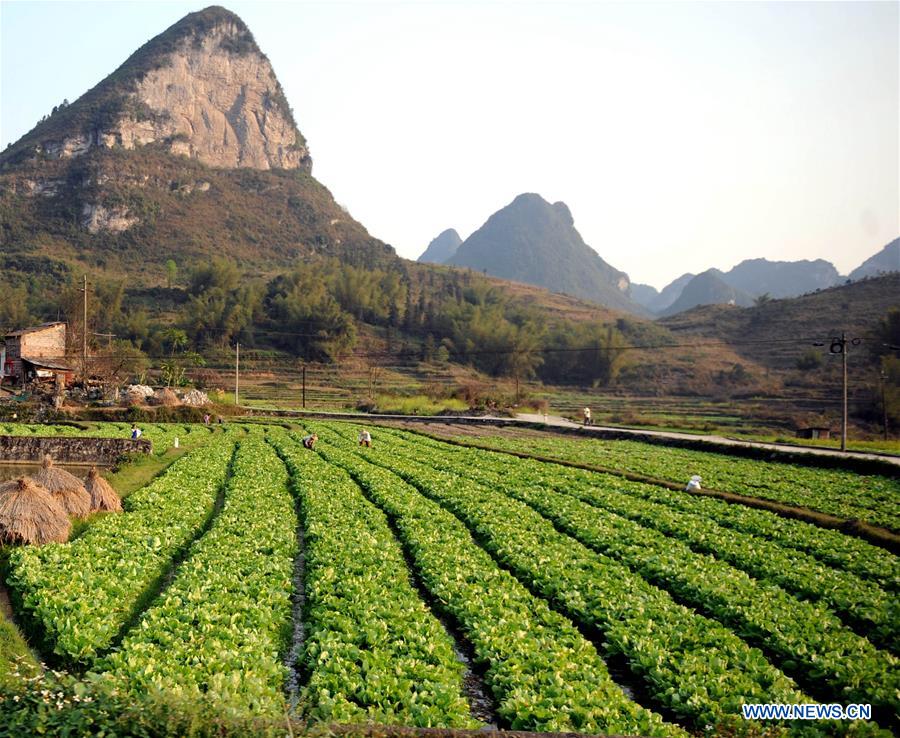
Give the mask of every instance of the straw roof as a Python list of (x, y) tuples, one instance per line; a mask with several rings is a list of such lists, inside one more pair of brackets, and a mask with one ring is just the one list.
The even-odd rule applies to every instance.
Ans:
[(54, 466), (52, 459), (49, 455), (45, 455), (41, 469), (32, 476), (33, 480), (52, 494), (67, 514), (79, 517), (86, 517), (91, 512), (91, 497), (80, 480), (75, 476), (67, 471)]
[(139, 392), (129, 390), (125, 394), (125, 398), (126, 402), (130, 405), (138, 405), (142, 404), (146, 400), (146, 396)]
[(115, 490), (99, 473), (96, 467), (92, 467), (85, 481), (84, 485), (91, 497), (91, 510), (94, 511), (98, 510), (118, 512), (122, 510), (121, 500)]
[(66, 542), (71, 530), (71, 522), (59, 503), (50, 493), (27, 478), (18, 479), (0, 484), (0, 543), (16, 543), (43, 544), (49, 542)]
[(155, 391), (153, 395), (149, 400), (153, 405), (170, 406), (174, 406), (180, 404), (180, 401), (174, 391), (168, 388), (162, 388)]

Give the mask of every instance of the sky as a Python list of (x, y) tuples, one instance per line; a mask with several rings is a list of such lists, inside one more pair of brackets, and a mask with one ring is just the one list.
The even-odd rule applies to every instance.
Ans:
[[(634, 281), (662, 287), (682, 273), (729, 268), (747, 258), (828, 259), (844, 275), (900, 234), (900, 2), (499, 2), (451, 0), (316, 2), (224, 2), (244, 19), (273, 65), (313, 157), (313, 174), (375, 236), (393, 245), (400, 255), (415, 259), (438, 233), (452, 226), (464, 239), (521, 192), (537, 192), (550, 202), (566, 201), (585, 242)], [(147, 40), (205, 3), (187, 2), (52, 2), (0, 0), (0, 149), (19, 138), (64, 98), (72, 101), (111, 72)]]

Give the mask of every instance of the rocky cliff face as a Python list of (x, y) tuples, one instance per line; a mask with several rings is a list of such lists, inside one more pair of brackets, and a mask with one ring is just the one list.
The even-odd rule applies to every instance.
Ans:
[(366, 229), (335, 203), (331, 193), (312, 177), (309, 153), (271, 65), (240, 18), (221, 7), (211, 7), (189, 15), (143, 45), (119, 67), (73, 103), (60, 106), (0, 155), (0, 279), (13, 271), (67, 273), (69, 264), (109, 270), (138, 280), (138, 271), (159, 275), (159, 265), (173, 258), (180, 267), (220, 256), (264, 270), (290, 265), (296, 258), (322, 255), (369, 267), (396, 260), (393, 249), (367, 233)]
[(138, 146), (160, 143), (172, 153), (188, 156), (216, 168), (311, 169), (311, 160), (269, 61), (257, 47), (244, 23), (222, 8), (210, 8), (187, 17), (136, 52), (118, 71), (73, 103), (38, 126), (23, 139), (27, 145), (13, 153), (59, 158), (79, 157), (95, 147), (132, 149)]
[(122, 119), (117, 130), (107, 134), (107, 139), (131, 149), (136, 144), (171, 139), (171, 152), (190, 156), (216, 168), (249, 167), (257, 169), (310, 167), (307, 149), (298, 145), (296, 129), (277, 103), (277, 83), (270, 63), (258, 53), (237, 55), (225, 50), (224, 42), (235, 37), (238, 31), (234, 24), (221, 25), (201, 39), (198, 45), (185, 38), (179, 53), (171, 54), (171, 65), (152, 71), (140, 83), (134, 97), (154, 112), (150, 120)]

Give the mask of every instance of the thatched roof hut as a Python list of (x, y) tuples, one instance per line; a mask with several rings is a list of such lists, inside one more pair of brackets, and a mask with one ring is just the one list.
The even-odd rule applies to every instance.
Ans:
[(99, 510), (106, 511), (120, 512), (122, 508), (120, 497), (113, 487), (100, 475), (96, 467), (92, 467), (84, 483), (84, 485), (91, 497), (91, 510), (95, 511)]
[(71, 530), (71, 521), (57, 500), (45, 489), (26, 478), (0, 483), (0, 543), (15, 543), (42, 544), (50, 542), (66, 542)]
[(50, 456), (45, 454), (41, 469), (32, 476), (33, 480), (52, 494), (67, 514), (77, 517), (85, 517), (91, 512), (91, 497), (80, 480), (66, 470), (55, 467)]

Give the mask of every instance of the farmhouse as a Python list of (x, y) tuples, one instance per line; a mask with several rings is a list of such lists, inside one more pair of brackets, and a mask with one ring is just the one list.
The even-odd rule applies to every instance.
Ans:
[(2, 364), (2, 376), (20, 385), (32, 380), (53, 378), (64, 384), (72, 379), (74, 370), (65, 363), (67, 325), (63, 322), (53, 322), (27, 328), (5, 334), (5, 353)]

